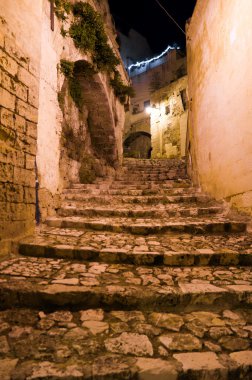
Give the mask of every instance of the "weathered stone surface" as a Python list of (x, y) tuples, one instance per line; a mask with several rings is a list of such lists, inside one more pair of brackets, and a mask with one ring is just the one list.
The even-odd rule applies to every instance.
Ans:
[(219, 344), (223, 346), (226, 349), (232, 351), (246, 350), (247, 349), (250, 347), (250, 344), (248, 340), (240, 338), (234, 337), (224, 336), (218, 340)]
[(252, 367), (252, 351), (241, 351), (239, 352), (235, 352), (230, 354), (231, 359), (235, 361), (237, 363), (242, 366), (248, 366)]
[(218, 339), (223, 336), (230, 335), (232, 335), (232, 330), (230, 328), (226, 327), (211, 327), (209, 331), (209, 335), (214, 339)]
[(88, 328), (91, 332), (91, 333), (95, 335), (98, 334), (107, 333), (109, 329), (109, 324), (105, 322), (94, 320), (95, 321), (90, 320), (86, 320), (88, 321), (83, 322), (82, 326)]
[(204, 373), (203, 370), (206, 373), (212, 374), (215, 373), (210, 371), (220, 370), (223, 370), (224, 368), (220, 363), (216, 354), (215, 353), (207, 352), (204, 352), (200, 353), (188, 353), (174, 354), (173, 357), (181, 363), (185, 372), (188, 371), (202, 371), (202, 375)]
[(168, 335), (163, 335), (159, 337), (159, 340), (167, 349), (177, 351), (188, 351), (197, 350), (201, 349), (202, 345), (200, 341), (197, 338), (190, 334), (170, 334)]
[(139, 358), (136, 363), (136, 365), (138, 369), (138, 378), (141, 380), (175, 380), (179, 377), (178, 376), (175, 366), (168, 362), (163, 360), (157, 359), (153, 359)]
[(11, 380), (12, 378), (12, 374), (16, 365), (18, 361), (18, 359), (13, 359), (7, 358), (9, 359), (0, 359), (0, 376), (1, 380)]
[(104, 311), (102, 309), (98, 309), (94, 310), (90, 309), (90, 310), (81, 311), (80, 314), (80, 320), (83, 321), (102, 321), (104, 318)]
[(129, 312), (125, 311), (115, 311), (111, 312), (111, 315), (115, 317), (123, 322), (128, 322), (134, 320), (134, 321), (145, 322), (145, 318), (142, 312), (130, 311)]
[(10, 349), (9, 346), (8, 342), (5, 336), (1, 336), (0, 339), (0, 354), (3, 355), (8, 353)]
[(84, 371), (81, 365), (69, 364), (60, 365), (46, 361), (38, 363), (30, 361), (32, 362), (26, 362), (19, 366), (15, 372), (13, 378), (16, 379), (25, 378), (35, 380), (52, 378), (55, 379), (64, 379), (68, 378), (77, 379), (81, 379), (85, 376), (91, 376), (91, 369), (87, 367)]
[(143, 335), (131, 333), (122, 333), (119, 337), (105, 340), (105, 346), (108, 351), (116, 353), (128, 354), (132, 354), (138, 356), (153, 356), (153, 348), (151, 343), (146, 335)]
[(153, 313), (150, 315), (150, 319), (153, 324), (158, 327), (163, 327), (169, 330), (176, 331), (180, 331), (180, 329), (183, 325), (184, 323), (183, 318), (180, 317), (180, 316), (173, 314), (167, 314), (161, 313), (163, 314), (157, 313)]

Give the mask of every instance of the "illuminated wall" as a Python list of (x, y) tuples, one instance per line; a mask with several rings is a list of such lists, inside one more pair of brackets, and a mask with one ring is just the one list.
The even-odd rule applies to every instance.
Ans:
[(159, 90), (154, 92), (151, 97), (151, 106), (149, 110), (151, 117), (151, 130), (152, 158), (166, 158), (181, 157), (185, 156), (185, 148), (188, 112), (187, 107), (188, 104), (186, 91), (187, 87), (187, 76), (185, 76), (172, 83), (168, 86), (164, 87)]
[(187, 31), (188, 74), (189, 82), (190, 114), (190, 154), (192, 162), (192, 172), (194, 181), (200, 183), (203, 189), (217, 198), (225, 198), (238, 208), (252, 214), (252, 71), (251, 67), (252, 57), (252, 30), (251, 26), (252, 0), (226, 0), (210, 1), (198, 0), (194, 13)]

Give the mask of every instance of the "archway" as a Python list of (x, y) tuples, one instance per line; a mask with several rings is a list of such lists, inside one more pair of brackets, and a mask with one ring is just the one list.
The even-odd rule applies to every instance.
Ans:
[(151, 136), (149, 133), (140, 131), (131, 134), (126, 138), (123, 145), (124, 149), (124, 156), (126, 157), (143, 158), (150, 158), (151, 154)]

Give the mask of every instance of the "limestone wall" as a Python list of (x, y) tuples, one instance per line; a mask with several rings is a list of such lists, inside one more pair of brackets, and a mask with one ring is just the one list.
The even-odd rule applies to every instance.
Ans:
[[(95, 171), (95, 176), (113, 174), (115, 168), (122, 161), (122, 133), (124, 122), (124, 108), (115, 95), (110, 85), (108, 75), (99, 73), (88, 79), (80, 78), (81, 89), (84, 100), (83, 108), (79, 110), (70, 95), (67, 80), (60, 70), (60, 60), (64, 59), (72, 62), (83, 61), (90, 61), (90, 56), (77, 50), (71, 38), (62, 36), (62, 22), (54, 15), (54, 31), (51, 25), (52, 14), (49, 0), (37, 0), (33, 2), (26, 0), (15, 0), (8, 2), (0, 0), (0, 54), (1, 78), (0, 95), (0, 199), (2, 212), (0, 214), (0, 252), (9, 251), (10, 241), (31, 232), (35, 225), (35, 157), (37, 162), (39, 186), (38, 203), (42, 220), (56, 211), (63, 188), (71, 182), (79, 182), (80, 167), (84, 161), (92, 160), (91, 170)], [(115, 32), (109, 12), (108, 3), (104, 2), (90, 1), (91, 5), (102, 14), (110, 45), (119, 57), (118, 47), (115, 40)], [(127, 84), (127, 75), (121, 63), (117, 68), (123, 80)], [(68, 21), (63, 24), (66, 29)]]
[(187, 125), (188, 112), (187, 105), (187, 97), (186, 93), (187, 89), (187, 75), (170, 84), (170, 85), (162, 88), (159, 90), (154, 92), (151, 97), (151, 132), (152, 158), (162, 158), (185, 157), (185, 152)]
[(1, 0), (0, 5), (1, 12), (0, 23), (0, 106), (0, 207), (0, 255), (9, 251), (10, 241), (32, 230), (34, 226), (35, 214), (35, 165), (37, 130), (38, 112), (38, 101), (40, 66), (41, 4), (40, 0), (33, 2), (26, 0), (13, 0), (9, 2)]
[(187, 42), (190, 110), (190, 144), (193, 180), (200, 183), (203, 189), (217, 198), (225, 198), (238, 208), (252, 214), (252, 108), (251, 104), (252, 94), (252, 72), (251, 68), (252, 56), (252, 30), (251, 26), (252, 2), (247, 0), (227, 0), (209, 1), (199, 0), (187, 31)]

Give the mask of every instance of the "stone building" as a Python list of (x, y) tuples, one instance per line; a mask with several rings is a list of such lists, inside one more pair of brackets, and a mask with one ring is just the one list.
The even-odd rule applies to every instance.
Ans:
[(187, 76), (185, 76), (173, 82), (169, 85), (158, 90), (151, 94), (150, 103), (150, 116), (151, 132), (152, 158), (167, 158), (184, 157), (186, 153), (186, 142), (187, 126), (188, 112), (187, 89)]
[[(8, 251), (9, 242), (31, 231), (35, 224), (35, 202), (39, 206), (42, 218), (54, 213), (62, 188), (67, 186), (70, 182), (78, 182), (80, 174), (84, 177), (90, 176), (90, 169), (97, 176), (113, 173), (114, 169), (120, 162), (122, 155), (122, 130), (124, 123), (124, 109), (110, 84), (111, 79), (105, 70), (97, 70), (88, 76), (84, 68), (90, 68), (92, 61), (91, 52), (85, 53), (77, 48), (68, 31), (74, 20), (73, 14), (64, 8), (65, 4), (76, 4), (74, 0), (70, 3), (65, 1), (54, 2), (47, 0), (15, 0), (8, 2), (0, 0), (1, 13), (0, 24), (0, 72), (1, 78), (0, 93), (1, 110), (0, 117), (0, 200), (1, 204), (0, 225), (0, 243), (1, 253)], [(105, 31), (107, 35), (107, 51), (111, 48), (120, 63), (116, 66), (123, 83), (128, 84), (127, 74), (120, 60), (114, 27), (111, 20), (107, 1), (88, 1), (92, 9), (102, 15)], [(74, 78), (68, 78), (62, 73), (61, 66), (62, 60), (74, 68)], [(39, 193), (36, 200), (35, 187), (35, 179), (39, 185)], [(74, 101), (73, 91), (82, 103)], [(83, 178), (87, 181), (93, 178)]]
[[(140, 67), (134, 66), (129, 69), (129, 73), (135, 93), (135, 95), (131, 100), (130, 109), (126, 116), (126, 119), (124, 133), (124, 152), (129, 155), (131, 155), (133, 149), (133, 155), (143, 157), (147, 157), (150, 151), (151, 143), (150, 115), (146, 112), (146, 108), (150, 106), (150, 100), (153, 93), (158, 90), (167, 86), (173, 81), (185, 75), (186, 73), (186, 58), (180, 50), (172, 49), (158, 59), (153, 59), (153, 61), (139, 66)], [(145, 136), (146, 143), (144, 149), (143, 140), (143, 136)], [(140, 146), (137, 147), (138, 141)], [(133, 142), (135, 146), (132, 147)]]
[(252, 30), (251, 25), (252, 1), (242, 0), (238, 2), (234, 0), (224, 0), (209, 2), (198, 0), (195, 10), (187, 30), (187, 40), (190, 111), (189, 116), (189, 135), (188, 146), (190, 161), (190, 168), (193, 179), (206, 191), (218, 199), (224, 198), (237, 208), (251, 214), (252, 210), (252, 137), (251, 127), (252, 121), (252, 109), (251, 105), (252, 91), (252, 73), (251, 69), (252, 55)]

